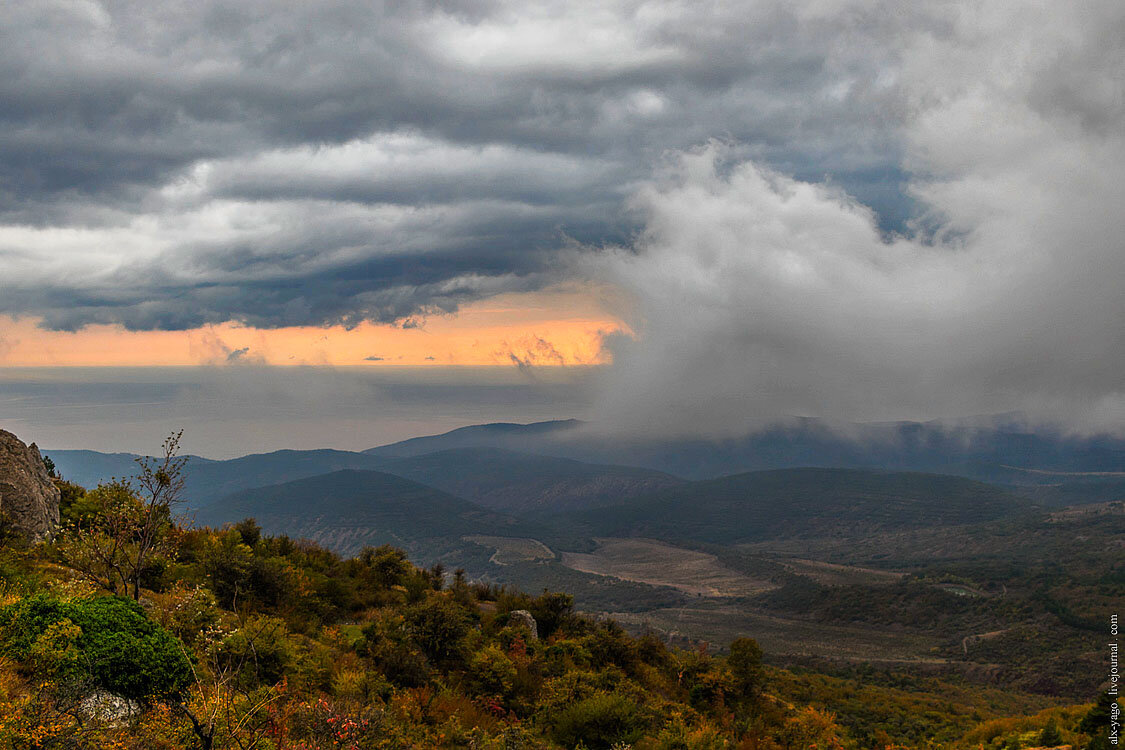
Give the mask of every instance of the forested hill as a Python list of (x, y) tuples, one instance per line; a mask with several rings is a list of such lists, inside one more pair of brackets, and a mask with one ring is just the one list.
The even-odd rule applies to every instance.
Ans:
[(624, 466), (590, 464), (570, 459), (532, 455), (499, 448), (469, 447), (451, 449), (394, 460), (387, 464), (388, 471), (443, 490), (496, 510), (520, 515), (543, 516), (574, 510), (615, 504), (625, 499), (684, 484), (684, 480), (655, 470)]
[(1039, 485), (1089, 481), (1094, 473), (1118, 473), (1125, 480), (1125, 440), (1115, 435), (1076, 435), (1045, 427), (1031, 428), (1010, 417), (998, 416), (951, 424), (908, 422), (842, 424), (808, 418), (793, 419), (735, 436), (715, 439), (604, 432), (595, 425), (569, 420), (536, 423), (475, 425), (438, 435), (425, 436), (370, 449), (366, 453), (383, 456), (410, 456), (461, 447), (494, 447), (592, 462), (644, 467), (691, 479), (706, 479), (750, 471), (804, 467), (885, 469), (959, 475), (989, 482), (1020, 485)]
[[(495, 510), (535, 515), (608, 504), (684, 481), (653, 469), (598, 464), (496, 448), (467, 447), (408, 457), (393, 457), (334, 450), (286, 450), (219, 461), (190, 456), (185, 469), (184, 498), (189, 509), (202, 509), (236, 492), (349, 469), (385, 472), (426, 484)], [(54, 451), (49, 454), (62, 476), (79, 484), (93, 486), (116, 477), (128, 477), (136, 471), (138, 455), (130, 454), (103, 454), (90, 451)]]
[(790, 536), (827, 535), (977, 523), (1029, 511), (1034, 507), (1026, 500), (993, 486), (958, 477), (918, 473), (813, 468), (752, 472), (673, 487), (611, 507), (576, 512), (566, 517), (582, 529), (596, 536), (639, 536), (670, 540), (726, 544)]
[(463, 499), (401, 477), (377, 471), (343, 470), (280, 484), (241, 491), (203, 509), (196, 518), (198, 522), (217, 526), (248, 517), (254, 518), (269, 532), (313, 539), (341, 552), (355, 553), (365, 546), (392, 544), (417, 549), (423, 542), (439, 548), (442, 540), (458, 540), (462, 535), (499, 533), (520, 536), (538, 530), (515, 518), (490, 511)]
[[(1125, 441), (1108, 435), (1077, 436), (1026, 428), (998, 419), (962, 426), (912, 423), (837, 425), (804, 418), (723, 440), (607, 434), (574, 419), (525, 424), (473, 425), (437, 435), (419, 437), (358, 452), (331, 449), (271, 452), (222, 461), (193, 457), (188, 470), (186, 499), (197, 509), (234, 492), (345, 469), (385, 471), (429, 484), (495, 509), (518, 513), (524, 505), (536, 513), (601, 505), (652, 491), (677, 479), (705, 480), (752, 471), (808, 467), (906, 471), (955, 475), (1001, 485), (1050, 507), (1125, 498)], [(63, 476), (82, 484), (92, 485), (134, 472), (136, 455), (47, 449)]]
[(557, 438), (564, 439), (575, 434), (584, 424), (581, 420), (567, 419), (522, 424), (514, 423), (492, 423), (467, 426), (436, 435), (421, 436), (365, 450), (364, 453), (387, 457), (410, 457), (455, 448), (490, 447), (503, 447), (518, 450), (521, 445), (525, 448), (538, 445), (540, 441), (551, 441)]

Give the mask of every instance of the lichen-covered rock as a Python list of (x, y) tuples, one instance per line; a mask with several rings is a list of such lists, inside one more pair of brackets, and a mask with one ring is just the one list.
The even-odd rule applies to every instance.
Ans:
[(527, 610), (514, 610), (509, 613), (509, 625), (522, 626), (528, 629), (533, 640), (538, 639), (537, 626), (537, 622), (531, 613)]
[(52, 537), (58, 525), (60, 493), (48, 474), (36, 444), (26, 445), (11, 433), (0, 429), (0, 512), (5, 516), (12, 527), (34, 541), (41, 541)]
[(102, 689), (95, 689), (79, 702), (79, 713), (89, 720), (104, 724), (112, 728), (123, 728), (140, 715), (140, 705), (137, 701), (123, 697)]

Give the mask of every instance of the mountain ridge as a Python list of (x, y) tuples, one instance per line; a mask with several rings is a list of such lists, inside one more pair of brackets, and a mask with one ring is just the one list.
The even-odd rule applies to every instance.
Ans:
[(523, 515), (543, 516), (579, 508), (604, 506), (660, 488), (682, 484), (686, 481), (665, 473), (645, 468), (583, 462), (572, 459), (528, 454), (503, 448), (483, 447), (449, 448), (448, 449), (389, 461), (387, 471), (454, 494), (494, 510)]
[[(672, 438), (604, 434), (589, 428), (594, 424), (573, 420), (534, 423), (471, 426), (369, 449), (365, 452), (383, 455), (428, 452), (469, 445), (494, 447), (587, 462), (648, 468), (691, 480), (709, 479), (750, 471), (805, 467), (882, 469), (955, 475), (988, 482), (1029, 487), (1059, 483), (1061, 473), (1125, 472), (1125, 440), (1111, 435), (1077, 436), (1046, 428), (1035, 430), (1020, 425), (1008, 415), (953, 424), (905, 421), (839, 425), (818, 419), (800, 418), (732, 437), (709, 439), (694, 437)], [(1104, 485), (1092, 489), (1091, 501), (1098, 502), (1110, 498)], [(1087, 482), (1090, 476), (1070, 476), (1066, 482)]]
[(685, 484), (611, 507), (576, 512), (565, 516), (591, 537), (646, 537), (675, 542), (735, 544), (766, 539), (878, 531), (887, 529), (970, 524), (1035, 511), (1033, 503), (991, 485), (952, 475), (858, 469), (829, 469), (814, 467), (749, 472)]
[(517, 519), (497, 513), (434, 488), (385, 472), (344, 469), (325, 474), (239, 491), (200, 511), (197, 519), (199, 523), (216, 526), (252, 517), (268, 532), (309, 538), (343, 553), (356, 553), (360, 547), (393, 544), (416, 550), (426, 540), (458, 539), (466, 534), (488, 534), (500, 531), (524, 531), (524, 525)]

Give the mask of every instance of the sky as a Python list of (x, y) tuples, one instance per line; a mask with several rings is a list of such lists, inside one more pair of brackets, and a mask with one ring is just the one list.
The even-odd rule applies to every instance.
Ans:
[[(89, 0), (11, 0), (0, 15), (0, 424), (14, 419), (63, 448), (82, 440), (138, 450), (120, 412), (70, 408), (48, 423), (8, 407), (29, 385), (72, 384), (60, 402), (78, 405), (83, 382), (113, 383), (115, 402), (167, 381), (166, 367), (238, 407), (248, 403), (236, 380), (312, 378), (318, 398), (299, 410), (311, 436), (358, 440), (405, 431), (370, 416), (367, 432), (328, 427), (357, 395), (351, 373), (416, 382), (423, 369), (461, 386), (413, 404), (412, 430), (496, 418), (590, 415), (621, 430), (722, 436), (795, 414), (845, 420), (926, 419), (1015, 411), (1076, 429), (1120, 431), (1125, 422), (1125, 47), (1125, 7), (1117, 0), (900, 3), (883, 0), (387, 1), (145, 3)], [(281, 447), (287, 431), (243, 429), (250, 414), (219, 408), (196, 432), (216, 449)], [(465, 407), (498, 376), (539, 395), (519, 406)], [(566, 396), (542, 389), (543, 380), (571, 383)]]

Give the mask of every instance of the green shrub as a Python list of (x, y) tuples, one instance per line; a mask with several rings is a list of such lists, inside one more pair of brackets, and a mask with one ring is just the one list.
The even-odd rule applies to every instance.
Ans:
[(387, 589), (397, 585), (402, 585), (410, 575), (412, 568), (403, 551), (390, 546), (385, 545), (377, 548), (365, 547), (352, 563), (364, 571), (376, 584), (380, 588)]
[(1055, 721), (1052, 717), (1044, 727), (1038, 738), (1038, 744), (1047, 747), (1055, 747), (1063, 744), (1063, 739)]
[(478, 694), (508, 696), (514, 690), (517, 674), (517, 668), (510, 658), (497, 646), (490, 645), (473, 654), (469, 661), (469, 672), (472, 678), (474, 688)]
[(205, 539), (200, 555), (200, 560), (210, 586), (220, 604), (227, 608), (232, 608), (247, 594), (254, 562), (253, 552), (243, 541), (242, 535), (233, 529)]
[(471, 628), (471, 620), (468, 612), (453, 600), (443, 596), (431, 596), (420, 603), (410, 606), (406, 612), (407, 629), (413, 640), (430, 659), (439, 662), (449, 662), (460, 658), (462, 646), (461, 641)]
[(727, 664), (733, 676), (736, 688), (741, 699), (752, 699), (760, 693), (764, 685), (765, 680), (762, 665), (762, 650), (756, 641), (751, 638), (739, 638), (731, 643)]
[(414, 644), (406, 631), (406, 625), (402, 617), (386, 609), (362, 629), (362, 639), (356, 645), (357, 653), (370, 659), (391, 684), (400, 687), (418, 687), (425, 684), (430, 674), (430, 667), (426, 658)]
[(622, 627), (613, 621), (599, 622), (586, 638), (585, 643), (593, 658), (594, 663), (600, 665), (616, 665), (627, 671), (631, 669), (638, 660), (638, 650), (635, 640), (626, 633)]
[(571, 748), (583, 745), (591, 750), (607, 750), (621, 743), (634, 743), (644, 734), (644, 726), (639, 716), (639, 708), (636, 703), (620, 695), (601, 693), (589, 697), (561, 710), (554, 719), (552, 730), (552, 738), (565, 747)]
[(372, 650), (372, 657), (379, 668), (393, 685), (406, 688), (419, 687), (425, 684), (431, 673), (430, 667), (424, 655), (418, 650), (404, 643), (382, 642), (375, 645)]
[(528, 608), (536, 621), (539, 638), (547, 639), (566, 623), (573, 619), (574, 598), (570, 594), (545, 592), (540, 596), (534, 599), (529, 603)]
[(54, 482), (60, 491), (60, 523), (65, 525), (86, 520), (86, 515), (90, 509), (85, 500), (87, 492), (85, 488), (73, 483), (63, 480)]
[(131, 698), (177, 694), (190, 682), (191, 670), (182, 644), (170, 633), (147, 618), (142, 608), (132, 600), (110, 596), (62, 600), (43, 593), (0, 608), (0, 652), (17, 662), (26, 670), (47, 677), (88, 680), (114, 693)]
[(710, 727), (691, 727), (680, 713), (672, 718), (655, 738), (654, 750), (722, 750), (729, 745), (720, 732)]
[(265, 616), (252, 616), (240, 627), (215, 646), (219, 663), (236, 675), (237, 684), (244, 689), (249, 689), (276, 684), (282, 680), (293, 661), (293, 654), (288, 632), (283, 619)]
[(31, 646), (28, 653), (28, 660), (34, 673), (55, 681), (64, 681), (78, 678), (82, 675), (83, 663), (83, 655), (78, 645), (82, 630), (67, 618), (50, 624)]

